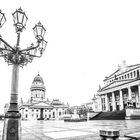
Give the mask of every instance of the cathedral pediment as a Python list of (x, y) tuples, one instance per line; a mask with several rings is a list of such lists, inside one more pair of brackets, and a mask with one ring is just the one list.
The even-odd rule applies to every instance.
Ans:
[(49, 104), (42, 102), (38, 103), (36, 103), (30, 106), (30, 108), (51, 108), (53, 107)]

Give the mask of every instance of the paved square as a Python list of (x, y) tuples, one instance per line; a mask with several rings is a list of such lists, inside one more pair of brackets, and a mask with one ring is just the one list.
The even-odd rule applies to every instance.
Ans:
[(80, 131), (70, 130), (72, 131), (61, 131), (57, 132), (45, 133), (45, 135), (50, 137), (54, 139), (67, 138), (79, 136), (83, 136), (92, 135), (93, 133), (84, 132)]
[[(140, 120), (120, 120), (113, 121), (109, 120), (105, 120), (103, 121), (90, 121), (84, 122), (72, 123), (61, 121), (21, 121), (22, 131), (22, 139), (20, 140), (100, 140), (99, 134), (99, 130), (110, 129), (118, 129), (120, 132), (121, 137), (128, 134), (133, 133), (140, 132)], [(2, 137), (4, 121), (0, 121), (0, 140), (2, 139)]]

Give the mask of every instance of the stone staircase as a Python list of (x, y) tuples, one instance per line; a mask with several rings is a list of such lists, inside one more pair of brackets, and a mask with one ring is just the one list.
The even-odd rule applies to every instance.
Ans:
[(101, 112), (97, 115), (89, 119), (92, 120), (125, 120), (126, 113), (125, 110), (121, 110), (119, 111), (113, 111), (109, 112), (111, 111), (105, 112)]

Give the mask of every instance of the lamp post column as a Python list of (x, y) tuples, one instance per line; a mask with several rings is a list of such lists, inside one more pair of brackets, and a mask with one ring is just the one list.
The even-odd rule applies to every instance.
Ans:
[[(14, 25), (16, 30), (17, 36), (17, 42), (15, 46), (13, 47), (10, 45), (0, 36), (0, 57), (3, 57), (4, 59), (8, 64), (9, 65), (13, 65), (12, 75), (11, 90), (10, 105), (8, 110), (5, 115), (4, 126), (3, 131), (2, 140), (21, 140), (21, 115), (19, 111), (18, 104), (18, 85), (19, 71), (19, 67), (23, 67), (25, 65), (30, 62), (31, 63), (33, 59), (33, 58), (37, 57), (40, 58), (45, 50), (47, 43), (44, 39), (44, 37), (46, 30), (42, 24), (39, 21), (38, 25), (37, 23), (33, 29), (35, 36), (35, 37), (37, 40), (37, 45), (34, 46), (33, 42), (29, 47), (28, 47), (25, 49), (20, 49), (20, 44), (19, 46), (20, 40), (20, 34), (25, 28), (27, 20), (28, 19), (25, 13), (25, 11), (24, 13), (20, 7), (19, 9), (15, 11), (12, 15), (13, 15)], [(1, 9), (0, 12), (0, 29), (6, 20), (4, 13), (1, 12)]]
[(19, 111), (18, 108), (18, 86), (19, 72), (19, 66), (17, 65), (13, 65), (12, 75), (11, 90), (11, 91), (10, 106), (8, 111), (11, 111), (9, 112), (14, 111)]
[(13, 65), (12, 76), (11, 89), (10, 106), (8, 110), (5, 115), (4, 127), (3, 132), (2, 140), (20, 140), (21, 138), (21, 114), (19, 113), (18, 104), (18, 84), (19, 70), (19, 66), (16, 64)]

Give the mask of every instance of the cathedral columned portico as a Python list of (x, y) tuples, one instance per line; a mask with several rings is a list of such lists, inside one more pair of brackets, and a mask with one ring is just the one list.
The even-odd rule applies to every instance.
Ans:
[(99, 86), (99, 90), (97, 92), (96, 96), (96, 100), (98, 100), (98, 109), (97, 107), (95, 111), (111, 111), (122, 110), (126, 108), (129, 104), (129, 103), (134, 106), (132, 107), (139, 108), (140, 106), (140, 77), (139, 73), (140, 69), (140, 64), (133, 65), (129, 66), (127, 66), (125, 61), (123, 61), (123, 62), (115, 72), (109, 76), (105, 78), (104, 83), (105, 84), (103, 87)]

